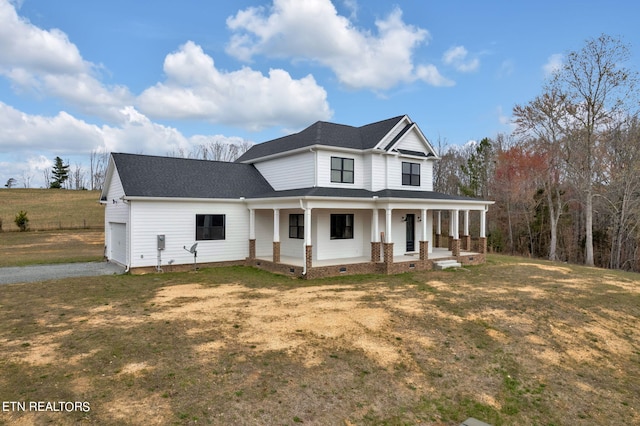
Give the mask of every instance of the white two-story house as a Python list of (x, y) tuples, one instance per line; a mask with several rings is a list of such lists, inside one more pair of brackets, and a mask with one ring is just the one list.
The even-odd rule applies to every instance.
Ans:
[[(111, 155), (101, 201), (105, 206), (105, 254), (108, 260), (120, 263), (133, 270), (159, 270), (194, 264), (245, 264), (278, 272), (308, 277), (370, 272), (391, 273), (432, 268), (434, 259), (452, 258), (465, 263), (483, 262), (486, 249), (486, 211), (493, 202), (433, 192), (433, 164), (439, 157), (418, 126), (405, 115), (358, 127), (319, 121), (298, 133), (255, 145), (233, 163), (115, 153)], [(475, 223), (474, 248), (471, 242), (471, 223)], [(442, 228), (443, 211), (448, 219), (446, 232)]]

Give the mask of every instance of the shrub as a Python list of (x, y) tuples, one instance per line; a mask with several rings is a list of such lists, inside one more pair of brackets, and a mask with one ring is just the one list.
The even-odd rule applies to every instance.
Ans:
[(26, 231), (28, 228), (28, 224), (29, 220), (27, 216), (27, 212), (21, 210), (18, 214), (16, 214), (15, 220), (15, 224), (19, 227), (20, 231)]

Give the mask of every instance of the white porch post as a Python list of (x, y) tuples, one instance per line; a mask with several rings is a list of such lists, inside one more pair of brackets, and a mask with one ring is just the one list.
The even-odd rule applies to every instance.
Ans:
[(372, 262), (380, 262), (380, 247), (379, 218), (379, 212), (377, 207), (372, 208), (371, 239), (371, 255), (370, 257)]
[(392, 209), (388, 208), (386, 210), (385, 232), (385, 243), (392, 243), (392, 234), (391, 236), (392, 230)]
[(249, 209), (249, 259), (255, 259), (256, 255), (255, 227), (255, 209)]
[(307, 207), (304, 211), (304, 242), (305, 240), (304, 257), (303, 261), (304, 263), (304, 274), (308, 273), (312, 266), (312, 254), (313, 250), (311, 238), (311, 229), (312, 209)]
[(421, 215), (422, 227), (422, 241), (427, 241), (430, 239), (428, 234), (427, 231), (428, 227), (427, 226), (427, 209), (422, 209)]
[(279, 227), (280, 221), (280, 214), (279, 209), (273, 209), (274, 210), (273, 235), (273, 242), (280, 242), (280, 231)]
[(274, 213), (273, 231), (273, 263), (280, 263), (280, 231), (279, 227), (280, 219), (280, 213), (279, 209), (273, 209)]
[(484, 209), (480, 211), (480, 238), (486, 238), (486, 210)]
[(383, 245), (383, 260), (387, 273), (390, 271), (391, 266), (393, 262), (392, 221), (392, 208), (387, 207), (386, 211), (385, 234), (385, 241)]
[(371, 230), (372, 228), (371, 242), (379, 242), (379, 212), (377, 208), (372, 209), (372, 223)]
[(255, 209), (249, 209), (249, 239), (251, 240), (255, 240)]
[(469, 210), (465, 210), (463, 211), (464, 215), (464, 230), (463, 235), (467, 236), (468, 234), (469, 236)]
[(437, 213), (436, 222), (436, 233), (437, 235), (441, 235), (442, 231), (441, 226), (441, 210), (439, 210), (435, 213)]
[(304, 225), (305, 241), (305, 245), (309, 246), (312, 245), (311, 238), (311, 215), (312, 209), (310, 208), (306, 208), (304, 214)]

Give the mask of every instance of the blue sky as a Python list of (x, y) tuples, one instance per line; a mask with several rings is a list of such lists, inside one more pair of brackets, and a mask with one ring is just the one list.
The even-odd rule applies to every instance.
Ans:
[(635, 1), (531, 1), (329, 0), (158, 0), (152, 1), (0, 0), (0, 185), (13, 176), (21, 187), (28, 178), (31, 188), (43, 185), (42, 172), (58, 155), (73, 166), (89, 167), (89, 152), (96, 150), (164, 155), (214, 140), (263, 142), (301, 129), (320, 119), (357, 126), (408, 113), (434, 145), (440, 140), (453, 146), (511, 131), (511, 110), (517, 104), (525, 104), (539, 94), (550, 71), (562, 63), (564, 53), (581, 48), (585, 40), (607, 33), (631, 45), (632, 60), (627, 66), (640, 71), (640, 32), (636, 26), (640, 8)]

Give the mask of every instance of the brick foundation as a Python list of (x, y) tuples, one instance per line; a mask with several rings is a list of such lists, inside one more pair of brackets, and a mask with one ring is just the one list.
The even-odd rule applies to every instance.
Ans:
[(469, 235), (463, 235), (461, 238), (461, 249), (465, 250), (466, 251), (470, 251), (472, 250), (471, 241), (471, 236)]
[(273, 242), (273, 262), (276, 263), (280, 263), (280, 242)]
[(375, 263), (380, 262), (381, 243), (379, 242), (371, 242), (371, 262)]
[(427, 260), (428, 258), (429, 241), (421, 241), (419, 242), (420, 250), (420, 261), (423, 262)]
[(461, 240), (459, 239), (453, 239), (453, 237), (450, 241), (451, 245), (452, 256), (454, 257), (458, 257), (460, 256), (461, 248)]
[(255, 259), (256, 255), (256, 240), (254, 239), (250, 239), (249, 242), (249, 259)]
[(482, 254), (486, 254), (487, 252), (487, 239), (486, 237), (482, 237), (478, 239), (478, 252)]

